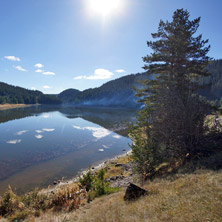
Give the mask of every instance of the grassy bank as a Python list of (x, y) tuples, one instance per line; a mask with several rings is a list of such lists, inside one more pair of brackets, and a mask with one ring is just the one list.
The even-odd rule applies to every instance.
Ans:
[(203, 170), (190, 174), (179, 174), (163, 179), (157, 179), (144, 185), (144, 188), (148, 190), (149, 194), (148, 196), (140, 198), (139, 200), (131, 202), (125, 202), (123, 199), (124, 191), (98, 198), (92, 202), (83, 206), (76, 210), (68, 213), (66, 212), (54, 212), (50, 211), (37, 218), (32, 217), (27, 219), (26, 221), (39, 222), (69, 221), (88, 222), (164, 222), (168, 221), (183, 222), (222, 222), (222, 171), (215, 172), (213, 171)]
[[(18, 218), (24, 216), (25, 222), (52, 222), (56, 221), (100, 222), (163, 222), (167, 221), (200, 222), (222, 222), (222, 170), (215, 171), (203, 169), (192, 170), (190, 165), (180, 170), (176, 173), (167, 175), (166, 174), (151, 181), (147, 181), (143, 187), (148, 190), (148, 195), (132, 202), (125, 202), (123, 198), (126, 188), (124, 187), (116, 193), (108, 195), (104, 195), (95, 199), (89, 203), (87, 201), (87, 192), (83, 191), (80, 195), (73, 198), (68, 198), (73, 194), (80, 191), (76, 183), (68, 184), (64, 184), (61, 186), (57, 186), (52, 190), (39, 191), (39, 194), (45, 194), (36, 198), (33, 192), (30, 199), (27, 195), (25, 200), (23, 199), (23, 205), (29, 203), (29, 208), (18, 209), (14, 216)], [(107, 170), (105, 178), (112, 178), (119, 175), (123, 175), (126, 179), (132, 171), (126, 171), (115, 164), (128, 164), (132, 159), (128, 156), (122, 156), (115, 160), (109, 161), (101, 167)], [(53, 204), (53, 208), (47, 209), (45, 203)], [(135, 174), (133, 182), (138, 183), (137, 178)], [(3, 222), (8, 221), (8, 219), (2, 219)], [(10, 220), (13, 221), (13, 215)], [(20, 203), (21, 207), (25, 207)]]
[(24, 108), (38, 105), (36, 104), (0, 104), (0, 110), (5, 110), (19, 108)]

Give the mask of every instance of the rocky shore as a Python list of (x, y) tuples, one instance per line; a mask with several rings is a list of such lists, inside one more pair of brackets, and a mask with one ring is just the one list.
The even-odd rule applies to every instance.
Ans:
[(110, 183), (111, 188), (112, 187), (126, 187), (131, 183), (134, 181), (132, 160), (131, 162), (130, 157), (132, 151), (130, 151), (126, 153), (115, 157), (94, 165), (87, 169), (82, 170), (78, 175), (73, 178), (69, 180), (62, 180), (64, 179), (54, 181), (47, 189), (42, 189), (42, 193), (46, 194), (47, 193), (52, 193), (61, 188), (64, 186), (64, 187), (73, 183), (77, 183), (81, 175), (86, 174), (89, 170), (94, 174), (97, 172), (102, 168), (106, 170), (106, 176), (105, 181)]

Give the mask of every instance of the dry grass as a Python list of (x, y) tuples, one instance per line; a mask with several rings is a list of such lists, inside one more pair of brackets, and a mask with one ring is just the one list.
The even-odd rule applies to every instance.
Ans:
[(55, 215), (49, 214), (45, 214), (33, 221), (43, 221), (59, 221), (98, 222), (169, 222), (222, 222), (222, 172), (205, 171), (201, 171), (194, 174), (184, 175), (179, 175), (166, 179), (159, 179), (146, 185), (145, 188), (149, 191), (149, 195), (133, 202), (124, 202), (123, 198), (124, 192), (115, 193), (109, 196), (102, 197), (97, 199), (91, 203), (86, 205), (78, 210), (70, 213)]
[[(115, 167), (115, 164), (112, 164), (110, 163), (105, 167), (106, 171), (105, 178), (111, 177), (119, 175), (122, 175), (127, 176), (127, 172), (123, 172), (125, 171), (120, 167)], [(132, 161), (132, 157), (128, 155), (123, 156), (119, 157), (114, 161), (112, 162), (117, 162), (119, 164), (127, 164)]]
[(0, 110), (4, 110), (17, 108), (21, 108), (33, 106), (34, 105), (22, 104), (4, 104), (2, 105), (1, 103), (0, 108)]

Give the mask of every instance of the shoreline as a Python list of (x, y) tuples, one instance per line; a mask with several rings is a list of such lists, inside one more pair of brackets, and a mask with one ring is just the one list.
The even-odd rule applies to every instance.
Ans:
[[(126, 153), (118, 155), (112, 158), (109, 158), (105, 160), (97, 162), (87, 168), (80, 170), (77, 174), (77, 175), (70, 179), (65, 180), (61, 180), (63, 179), (56, 181), (59, 183), (54, 185), (49, 185), (48, 188), (42, 188), (41, 191), (43, 193), (49, 193), (53, 192), (58, 189), (64, 186), (69, 185), (73, 183), (77, 183), (79, 179), (79, 176), (85, 175), (90, 169), (92, 173), (94, 173), (105, 167), (108, 163), (109, 164), (114, 161), (118, 160), (120, 158), (130, 155), (132, 152), (132, 150), (130, 150), (126, 152)], [(59, 181), (61, 182), (58, 182)]]
[(20, 108), (25, 108), (33, 106), (37, 106), (41, 104), (0, 104), (0, 111), (5, 110), (13, 109)]

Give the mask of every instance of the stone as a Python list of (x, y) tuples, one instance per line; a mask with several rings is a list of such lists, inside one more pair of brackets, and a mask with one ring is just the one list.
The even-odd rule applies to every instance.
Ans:
[(124, 201), (130, 201), (135, 200), (141, 197), (142, 196), (149, 194), (147, 193), (149, 192), (132, 183), (129, 183), (131, 184), (127, 187), (124, 197)]
[(59, 182), (55, 181), (54, 180), (53, 185), (57, 185), (58, 183)]
[(111, 161), (110, 164), (117, 164), (117, 162)]
[(115, 164), (115, 167), (121, 167), (125, 164), (116, 163), (118, 164)]

